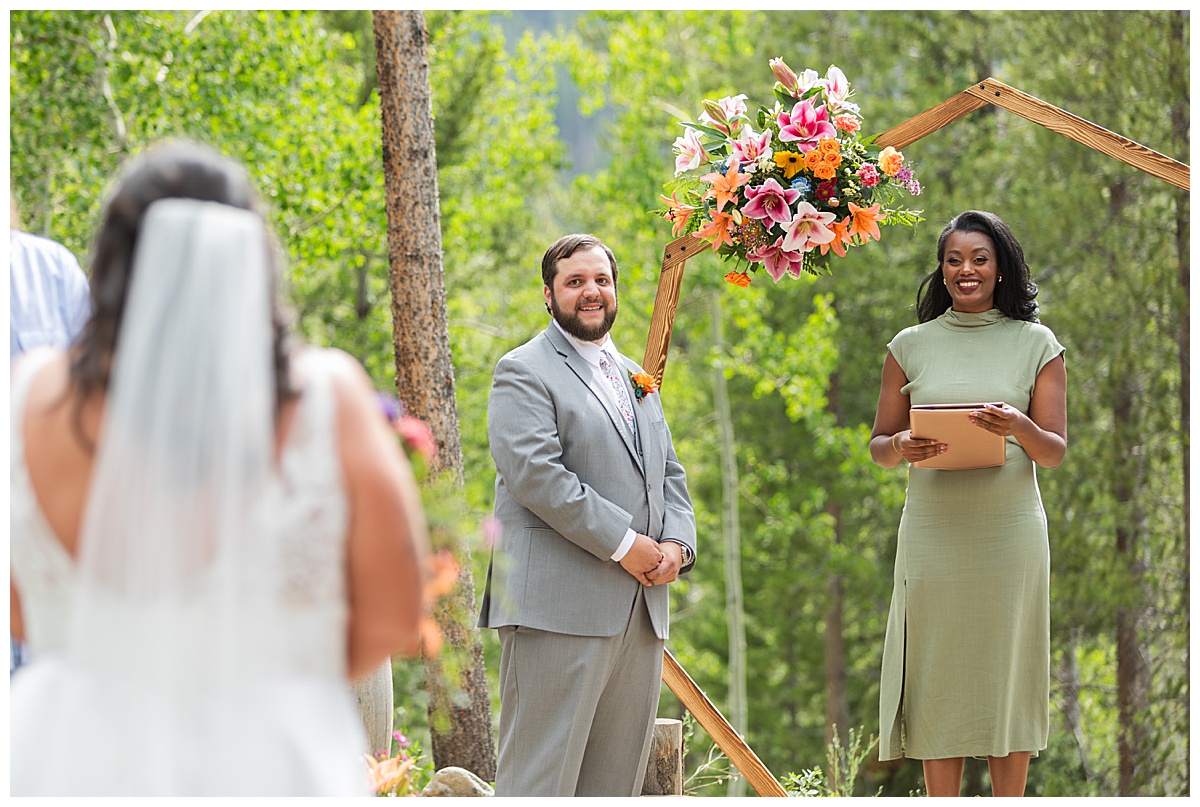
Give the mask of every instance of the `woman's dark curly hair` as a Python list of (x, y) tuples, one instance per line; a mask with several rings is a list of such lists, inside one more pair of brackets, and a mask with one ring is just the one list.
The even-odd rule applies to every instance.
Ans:
[[(157, 146), (129, 162), (106, 205), (102, 223), (93, 247), (90, 276), (91, 316), (70, 351), (70, 377), (75, 395), (75, 427), (82, 438), (78, 417), (82, 403), (94, 394), (108, 391), (110, 371), (130, 286), (134, 252), (143, 215), (152, 202), (166, 198), (187, 198), (216, 202), (259, 213), (260, 201), (243, 167), (207, 147), (182, 139)], [(275, 244), (268, 250), (272, 310), (274, 382), (277, 407), (295, 395), (289, 372), (288, 327), (276, 293), (280, 260)]]
[(995, 248), (998, 278), (994, 294), (994, 307), (1009, 318), (1034, 322), (1038, 321), (1037, 286), (1032, 280), (1021, 246), (1007, 225), (995, 214), (983, 211), (969, 210), (956, 215), (942, 230), (937, 243), (937, 268), (924, 278), (917, 292), (916, 307), (919, 322), (923, 323), (935, 319), (951, 307), (952, 299), (943, 281), (942, 267), (945, 255), (945, 244), (953, 232), (976, 232), (989, 236)]

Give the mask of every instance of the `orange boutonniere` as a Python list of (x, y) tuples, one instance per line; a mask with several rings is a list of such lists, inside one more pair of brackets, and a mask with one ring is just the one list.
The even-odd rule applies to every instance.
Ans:
[(633, 373), (629, 371), (629, 375), (637, 403), (642, 403), (645, 396), (657, 391), (657, 386), (653, 376), (645, 372)]

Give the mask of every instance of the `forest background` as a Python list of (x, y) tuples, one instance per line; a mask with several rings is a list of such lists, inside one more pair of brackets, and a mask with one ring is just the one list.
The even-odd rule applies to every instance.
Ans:
[[(662, 392), (696, 506), (701, 539), (696, 570), (673, 588), (672, 652), (777, 776), (821, 766), (834, 723), (843, 746), (852, 727), (876, 734), (879, 666), (906, 474), (874, 467), (866, 449), (887, 340), (912, 323), (916, 285), (933, 267), (936, 235), (962, 208), (992, 209), (1021, 239), (1041, 292), (1042, 318), (1068, 349), (1070, 445), (1064, 465), (1038, 474), (1050, 526), (1052, 566), (1052, 725), (1049, 746), (1030, 766), (1030, 795), (1187, 795), (1190, 791), (1188, 445), (1190, 208), (1188, 193), (1001, 110), (986, 108), (904, 149), (923, 185), (924, 225), (884, 230), (883, 241), (834, 262), (832, 275), (773, 283), (761, 272), (747, 290), (722, 283), (725, 267), (708, 252), (689, 262)], [(670, 144), (705, 99), (747, 93), (752, 108), (772, 101), (768, 59), (779, 55), (796, 71), (840, 66), (853, 84), (870, 133), (883, 131), (989, 75), (1185, 163), (1189, 161), (1190, 17), (1187, 11), (429, 12), (428, 22), (446, 291), (469, 510), (478, 525), (490, 509), (494, 472), (486, 444), (486, 403), (495, 360), (545, 327), (538, 266), (544, 248), (560, 233), (593, 231), (611, 245), (620, 263), (621, 314), (613, 334), (624, 353), (641, 357), (669, 226), (651, 213), (674, 170)], [(86, 262), (106, 189), (123, 159), (164, 136), (189, 135), (245, 162), (262, 191), (289, 262), (289, 296), (304, 339), (345, 349), (364, 362), (380, 390), (394, 389), (378, 94), (370, 12), (13, 11), (10, 15), (10, 183), (27, 229), (59, 239)], [(419, 738), (426, 729), (420, 661), (396, 661), (397, 727)], [(919, 764), (878, 763), (871, 752), (856, 784), (858, 794), (903, 795), (920, 789)], [(708, 763), (709, 740), (697, 728), (688, 743), (689, 790), (709, 796), (729, 792)], [(964, 793), (986, 792), (986, 766), (969, 760)], [(470, 536), (475, 580), (482, 581), (488, 553), (482, 535)], [(494, 683), (499, 648), (484, 632), (488, 673)], [(660, 716), (680, 715), (681, 707), (665, 687)]]

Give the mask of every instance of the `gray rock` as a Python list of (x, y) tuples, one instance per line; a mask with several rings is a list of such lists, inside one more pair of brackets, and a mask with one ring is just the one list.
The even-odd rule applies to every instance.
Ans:
[(438, 770), (429, 783), (421, 792), (421, 796), (430, 797), (485, 797), (494, 795), (493, 788), (470, 771), (457, 767), (449, 767)]

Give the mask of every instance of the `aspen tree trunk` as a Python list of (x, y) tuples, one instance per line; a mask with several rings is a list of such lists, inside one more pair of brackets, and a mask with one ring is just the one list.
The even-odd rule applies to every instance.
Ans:
[[(382, 142), (388, 227), (389, 278), (391, 288), (397, 391), (409, 414), (426, 421), (438, 442), (438, 453), (429, 475), (451, 474), (461, 485), (463, 470), (455, 397), (455, 385), (447, 325), (435, 147), (429, 78), (428, 35), (421, 11), (373, 11), (382, 123)], [(458, 682), (444, 680), (439, 659), (424, 657), (434, 767), (463, 767), (488, 782), (495, 779), (495, 755), (490, 704), (479, 632), (473, 627), (476, 608), (470, 562), (461, 563), (457, 589), (433, 613), (449, 647), (465, 656)], [(446, 685), (461, 687), (463, 698), (453, 698)], [(463, 546), (454, 547), (456, 557), (469, 557)]]
[[(832, 573), (826, 581), (827, 609), (825, 615), (825, 631), (824, 638), (827, 699), (826, 704), (827, 743), (831, 743), (836, 735), (842, 749), (847, 749), (851, 720), (847, 690), (847, 655), (844, 632), (844, 581), (840, 574)], [(827, 409), (833, 415), (835, 424), (840, 430), (844, 425), (840, 402), (840, 370), (834, 370), (830, 378)], [(842, 504), (833, 497), (825, 511), (832, 517), (834, 530), (834, 545), (843, 543), (843, 521)], [(833, 313), (837, 314), (837, 306), (835, 301)]]
[[(712, 317), (715, 349), (720, 357), (714, 371), (714, 402), (720, 428), (719, 435), (721, 451), (722, 487), (722, 515), (726, 593), (726, 607), (729, 656), (728, 670), (730, 723), (736, 731), (744, 737), (747, 730), (748, 716), (744, 606), (741, 572), (739, 502), (739, 487), (732, 418), (724, 367), (723, 318), (719, 292), (712, 294)], [(731, 797), (744, 797), (746, 780), (739, 776), (730, 780), (727, 795)]]
[[(1185, 568), (1190, 568), (1190, 201), (1188, 191), (1179, 190), (1175, 194), (1175, 215), (1176, 249), (1179, 265), (1181, 316), (1179, 336), (1179, 358), (1181, 374), (1180, 395), (1180, 429), (1182, 450), (1184, 507), (1183, 516)], [(1183, 161), (1188, 162), (1190, 96), (1188, 80), (1183, 71), (1172, 71), (1175, 76), (1172, 109), (1172, 126), (1177, 152)], [(1177, 11), (1172, 16), (1169, 47), (1171, 65), (1187, 64), (1189, 53), (1187, 28), (1188, 22), (1187, 12)], [(1185, 615), (1188, 638), (1184, 664), (1190, 670), (1190, 591), (1184, 594), (1183, 611)], [(1190, 726), (1190, 699), (1184, 699), (1185, 726)], [(1190, 766), (1185, 766), (1185, 793), (1190, 793)], [(1186, 758), (1190, 758), (1190, 733), (1184, 733)]]

